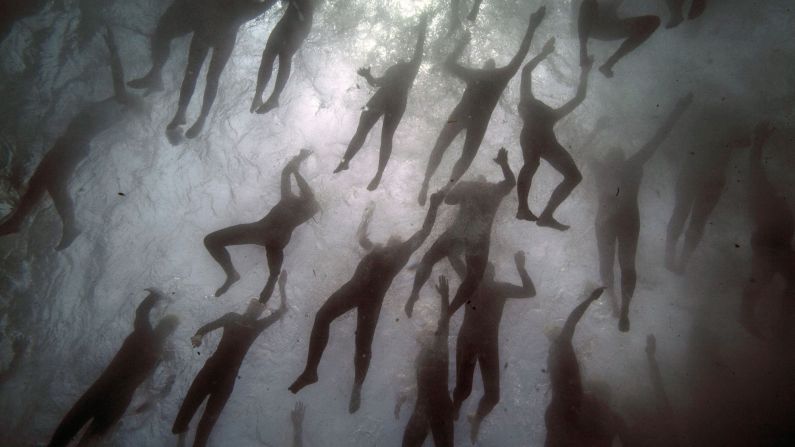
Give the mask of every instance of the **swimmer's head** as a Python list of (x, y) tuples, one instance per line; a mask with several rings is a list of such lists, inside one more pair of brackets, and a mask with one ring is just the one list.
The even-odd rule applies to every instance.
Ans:
[(169, 337), (176, 329), (179, 323), (179, 318), (174, 315), (170, 314), (161, 318), (154, 330), (157, 335), (161, 338)]
[(402, 243), (402, 239), (399, 236), (393, 235), (388, 239), (387, 244), (388, 247), (393, 247), (398, 245)]
[(496, 68), (496, 63), (493, 58), (490, 58), (484, 63), (483, 68), (488, 70), (492, 70)]
[(265, 309), (266, 305), (262, 303), (256, 298), (252, 298), (249, 303), (246, 309), (244, 316), (251, 319), (257, 319), (262, 314)]
[(488, 262), (485, 272), (484, 277), (489, 280), (493, 280), (495, 276), (495, 267), (493, 263), (492, 262)]

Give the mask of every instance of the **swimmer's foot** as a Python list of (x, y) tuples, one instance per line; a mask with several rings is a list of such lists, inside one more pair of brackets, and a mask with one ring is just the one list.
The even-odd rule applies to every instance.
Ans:
[(516, 217), (517, 219), (522, 220), (533, 222), (538, 220), (538, 217), (528, 208), (520, 208), (517, 212)]
[(279, 104), (278, 100), (272, 100), (270, 99), (256, 109), (256, 113), (259, 114), (265, 114), (279, 106)]
[(169, 142), (173, 146), (178, 146), (183, 142), (184, 138), (181, 128), (177, 127), (178, 128), (170, 129), (166, 129), (166, 136)]
[(234, 274), (227, 277), (226, 281), (223, 284), (215, 293), (215, 297), (219, 297), (227, 292), (230, 287), (240, 279), (240, 275), (235, 271)]
[(294, 394), (298, 393), (302, 389), (307, 386), (316, 383), (318, 379), (317, 373), (312, 373), (304, 372), (298, 377), (288, 389), (288, 390)]
[(542, 213), (538, 218), (536, 224), (540, 227), (546, 227), (554, 229), (560, 231), (566, 231), (571, 227), (561, 223), (549, 214)]
[(381, 180), (381, 176), (380, 175), (376, 175), (371, 181), (367, 187), (367, 190), (372, 191), (373, 191), (377, 189), (379, 185)]
[(69, 247), (75, 239), (79, 236), (81, 232), (78, 228), (75, 227), (63, 228), (62, 237), (59, 243), (54, 250), (60, 251)]
[(250, 108), (250, 113), (254, 113), (258, 111), (259, 108), (263, 106), (263, 102), (261, 98), (258, 96), (253, 99), (252, 104)]
[(333, 172), (335, 174), (349, 169), (348, 161), (346, 160), (342, 160), (337, 167)]
[(361, 385), (355, 384), (352, 390), (349, 405), (349, 413), (352, 414), (356, 413), (359, 410), (361, 402)]
[(600, 66), (599, 71), (607, 78), (612, 78), (614, 77), (614, 73), (611, 66), (609, 66), (607, 64)]
[(205, 122), (204, 118), (199, 118), (188, 130), (185, 134), (186, 138), (191, 139), (196, 138), (201, 132), (204, 126)]
[(468, 420), (470, 424), (470, 439), (473, 445), (476, 443), (478, 438), (480, 425), (481, 421), (477, 417), (476, 415), (469, 415)]
[(620, 332), (625, 332), (623, 333), (629, 332), (630, 328), (630, 321), (628, 315), (624, 314), (623, 313), (620, 317), (618, 327)]
[(427, 198), (428, 189), (428, 185), (427, 183), (423, 183), (420, 192), (418, 196), (418, 202), (420, 206), (424, 206), (426, 202)]

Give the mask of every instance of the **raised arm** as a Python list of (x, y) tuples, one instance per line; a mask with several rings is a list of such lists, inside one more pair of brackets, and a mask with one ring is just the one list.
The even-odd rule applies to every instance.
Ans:
[(499, 164), (502, 170), (504, 178), (498, 185), (500, 190), (504, 195), (510, 192), (516, 184), (516, 179), (512, 171), (508, 161), (507, 152), (506, 148), (501, 148), (498, 152), (498, 156), (494, 159), (495, 163)]
[(594, 61), (593, 58), (589, 58), (581, 68), (581, 72), (580, 81), (577, 92), (574, 98), (556, 110), (555, 114), (558, 120), (559, 120), (571, 113), (586, 99), (588, 79)]
[(519, 49), (506, 68), (510, 73), (511, 77), (517, 72), (528, 52), (535, 32), (538, 27), (543, 20), (546, 13), (546, 6), (542, 6), (530, 16), (528, 27)]
[(525, 267), (525, 256), (522, 251), (518, 251), (514, 257), (516, 267), (522, 282), (521, 286), (505, 283), (498, 283), (498, 293), (505, 298), (532, 298), (537, 294), (533, 283)]
[(410, 63), (414, 66), (418, 67), (421, 63), (423, 54), (424, 46), (426, 38), (427, 31), (428, 21), (427, 15), (423, 15), (418, 25), (419, 31), (418, 38), (416, 43), (414, 52), (411, 59)]
[(295, 170), (293, 173), (296, 180), (299, 190), (299, 194), (302, 199), (308, 200), (312, 200), (315, 198), (314, 193), (310, 186), (302, 176), (298, 170)]
[(151, 310), (163, 297), (155, 288), (148, 288), (149, 295), (140, 303), (136, 311), (136, 315), (134, 323), (134, 331), (152, 331), (152, 327), (149, 318)]
[(554, 52), (555, 38), (550, 38), (545, 45), (539, 55), (529, 61), (523, 68), (521, 78), (520, 92), (521, 100), (529, 100), (534, 98), (532, 91), (532, 73), (537, 66), (553, 52)]
[(199, 328), (195, 334), (191, 339), (192, 344), (195, 348), (201, 346), (202, 342), (202, 338), (207, 334), (222, 327), (228, 323), (231, 322), (235, 314), (231, 313), (227, 313), (222, 317), (203, 326)]
[(458, 60), (461, 56), (465, 48), (471, 40), (471, 34), (466, 32), (453, 50), (444, 61), (444, 68), (452, 74), (465, 82), (473, 81), (478, 76), (478, 71), (473, 69), (464, 67), (458, 64)]
[(438, 209), (444, 198), (443, 192), (437, 192), (432, 194), (429, 201), (429, 209), (423, 224), (422, 228), (403, 243), (401, 250), (404, 254), (409, 256), (420, 247), (425, 240), (430, 234), (436, 219)]
[(357, 70), (357, 74), (365, 79), (371, 86), (376, 87), (381, 86), (383, 78), (379, 78), (375, 77), (371, 74), (371, 70), (370, 67), (363, 67)]
[(362, 248), (368, 251), (372, 250), (374, 246), (368, 235), (368, 229), (370, 220), (373, 214), (375, 205), (372, 203), (367, 206), (363, 214), (362, 220), (357, 231), (358, 241)]
[(446, 345), (448, 341), (450, 313), (449, 290), (449, 285), (445, 276), (440, 276), (436, 289), (440, 297), (440, 314), (437, 327), (436, 338), (437, 343), (442, 343)]
[(631, 163), (641, 165), (645, 164), (653, 155), (670, 133), (675, 125), (692, 102), (693, 98), (692, 92), (679, 100), (673, 110), (662, 125), (657, 131), (651, 140), (642, 147), (640, 151), (627, 160)]
[(280, 303), (280, 307), (274, 311), (267, 317), (257, 320), (258, 331), (262, 331), (266, 329), (285, 315), (287, 311), (287, 302), (286, 283), (288, 274), (286, 270), (283, 270), (280, 275), (278, 283), (281, 298)]
[(124, 80), (124, 71), (115, 41), (115, 37), (112, 30), (109, 26), (106, 28), (105, 41), (110, 53), (110, 66), (112, 75), (114, 91), (114, 95), (117, 101), (124, 103), (128, 100), (129, 96)]
[(559, 336), (560, 340), (564, 340), (569, 342), (572, 340), (576, 326), (591, 303), (599, 298), (602, 294), (604, 290), (604, 286), (593, 291), (591, 295), (584, 301), (575, 307), (575, 308), (568, 317)]

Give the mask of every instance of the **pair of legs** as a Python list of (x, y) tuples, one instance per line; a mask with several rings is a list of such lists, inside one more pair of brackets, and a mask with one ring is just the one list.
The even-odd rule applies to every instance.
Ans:
[(795, 253), (792, 248), (782, 243), (782, 246), (753, 245), (751, 276), (743, 291), (740, 318), (741, 323), (750, 334), (761, 338), (761, 333), (755, 318), (755, 310), (760, 298), (764, 296), (777, 274), (782, 276), (786, 281), (786, 288), (783, 295), (782, 310), (778, 324), (777, 331), (779, 336), (783, 337), (788, 334), (792, 318), (795, 313)]
[(68, 179), (72, 172), (63, 172), (62, 166), (58, 166), (60, 162), (46, 155), (44, 159), (37, 168), (30, 180), (26, 191), (22, 196), (16, 208), (0, 226), (0, 236), (6, 235), (18, 232), (25, 219), (31, 214), (35, 207), (42, 199), (45, 193), (49, 194), (62, 221), (62, 236), (56, 250), (62, 250), (68, 247), (80, 233), (76, 223), (73, 201), (68, 192)]
[(227, 277), (224, 283), (215, 293), (216, 297), (223, 295), (241, 277), (234, 267), (229, 253), (226, 249), (227, 246), (242, 245), (259, 245), (265, 247), (266, 251), (269, 273), (266, 285), (260, 295), (260, 300), (263, 304), (271, 297), (280, 273), (284, 257), (283, 251), (286, 241), (270, 241), (267, 237), (269, 231), (265, 226), (258, 222), (232, 226), (209, 234), (204, 239), (204, 244), (209, 253), (223, 269)]
[(188, 0), (176, 0), (166, 11), (160, 19), (150, 43), (152, 66), (149, 71), (144, 77), (130, 81), (128, 85), (133, 88), (144, 89), (155, 91), (163, 89), (162, 76), (162, 70), (170, 55), (170, 47), (171, 41), (194, 31), (194, 26), (190, 19), (192, 15), (189, 9), (193, 7)]
[[(671, 16), (667, 25), (665, 26), (668, 28), (673, 28), (679, 25), (684, 19), (684, 5), (687, 0), (665, 0), (670, 12)], [(702, 15), (706, 7), (707, 0), (693, 0), (688, 15), (688, 19), (691, 20), (698, 18)]]
[[(250, 111), (263, 114), (279, 106), (279, 97), (285, 88), (291, 72), (292, 58), (306, 38), (308, 33), (301, 30), (288, 31), (287, 26), (280, 22), (271, 33), (264, 49), (259, 70), (255, 92)], [(265, 89), (272, 75), (273, 67), (277, 57), (279, 62), (278, 71), (273, 90), (268, 100), (263, 103), (262, 97)]]
[[(667, 236), (665, 264), (668, 269), (677, 273), (683, 273), (693, 253), (703, 237), (704, 231), (709, 217), (720, 199), (723, 188), (723, 181), (714, 181), (703, 185), (694, 192), (686, 179), (680, 179), (677, 185), (675, 207), (667, 229)], [(686, 230), (683, 251), (678, 262), (676, 258), (676, 249), (677, 243), (684, 230), (689, 215), (690, 220)]]
[(228, 32), (211, 41), (207, 38), (196, 33), (192, 36), (189, 52), (188, 60), (180, 92), (177, 112), (168, 126), (169, 131), (186, 124), (186, 113), (194, 92), (199, 73), (210, 50), (212, 49), (212, 56), (206, 77), (205, 91), (199, 116), (191, 128), (184, 135), (189, 138), (195, 138), (202, 130), (217, 95), (221, 75), (233, 51), (236, 38), (236, 31)]
[(324, 351), (328, 343), (330, 324), (336, 319), (355, 308), (357, 309), (357, 325), (355, 335), (355, 353), (354, 357), (355, 375), (353, 388), (349, 405), (349, 412), (354, 413), (359, 409), (360, 403), (361, 389), (369, 368), (372, 352), (372, 343), (382, 304), (382, 298), (378, 299), (368, 296), (362, 291), (351, 288), (343, 288), (334, 293), (323, 305), (316, 315), (310, 338), (309, 348), (306, 367), (303, 372), (289, 388), (291, 392), (296, 393), (309, 384), (317, 382), (318, 378), (317, 369)]
[(374, 107), (369, 104), (362, 112), (356, 132), (348, 146), (341, 162), (334, 172), (336, 173), (348, 169), (348, 164), (362, 147), (368, 134), (383, 114), (384, 118), (382, 128), (378, 170), (366, 189), (373, 191), (378, 187), (387, 164), (391, 156), (394, 134), (402, 118), (406, 106), (405, 102), (395, 105), (385, 105), (381, 107)]
[(132, 397), (115, 401), (108, 401), (114, 393), (103, 387), (91, 387), (78, 401), (65, 416), (54, 433), (48, 447), (66, 447), (74, 437), (78, 434), (82, 427), (90, 421), (91, 423), (80, 441), (79, 447), (93, 445), (113, 427), (121, 419)]
[[(528, 135), (523, 135), (521, 141), (525, 162), (518, 175), (517, 189), (519, 205), (516, 218), (529, 221), (537, 221), (537, 225), (556, 229), (562, 231), (569, 229), (568, 225), (561, 224), (554, 217), (554, 212), (582, 180), (582, 176), (570, 154), (556, 141), (538, 142), (532, 140)], [(529, 210), (528, 198), (532, 180), (540, 164), (541, 159), (545, 160), (555, 169), (563, 175), (563, 180), (553, 192), (546, 207), (538, 218)]]
[(181, 406), (172, 429), (172, 433), (179, 435), (180, 445), (184, 445), (184, 438), (189, 426), (190, 422), (204, 400), (207, 399), (206, 407), (197, 428), (193, 447), (203, 447), (207, 444), (210, 434), (228, 399), (233, 391), (236, 373), (218, 370), (218, 367), (209, 367), (205, 365), (193, 381)]
[(414, 411), (405, 429), (402, 443), (402, 447), (421, 447), (424, 442), (430, 430), (436, 447), (452, 447), (454, 438), (454, 426), (451, 411), (452, 404), (448, 397), (446, 402), (418, 401)]
[(609, 11), (605, 14), (600, 14), (599, 7), (597, 0), (586, 0), (581, 4), (578, 27), (580, 47), (581, 64), (585, 64), (589, 58), (587, 50), (587, 45), (589, 38), (606, 41), (624, 40), (618, 49), (599, 69), (608, 78), (613, 77), (613, 68), (618, 61), (644, 43), (656, 30), (661, 24), (660, 18), (656, 16), (643, 16), (621, 19), (614, 15), (616, 11)]
[(613, 290), (614, 282), (614, 264), (617, 251), (621, 277), (621, 306), (619, 316), (619, 331), (628, 332), (630, 327), (630, 323), (628, 315), (630, 302), (633, 296), (636, 285), (636, 271), (635, 262), (639, 232), (639, 219), (635, 216), (614, 216), (605, 221), (597, 221), (596, 228), (596, 234), (599, 257), (600, 272), (604, 287)]
[(451, 176), (450, 183), (456, 183), (466, 171), (474, 159), (486, 133), (489, 117), (467, 117), (472, 111), (457, 107), (448, 119), (437, 140), (430, 156), (424, 179), (418, 199), (419, 204), (424, 206), (426, 199), (430, 180), (441, 163), (444, 154), (459, 133), (466, 129), (466, 136), (461, 156), (454, 166)]
[(481, 375), (484, 387), (484, 393), (479, 403), (476, 413), (470, 417), (470, 434), (473, 444), (477, 439), (480, 425), (484, 418), (490, 413), (500, 400), (500, 375), (499, 350), (496, 339), (492, 341), (483, 342), (476, 340), (469, 340), (465, 337), (459, 336), (456, 355), (456, 384), (453, 394), (453, 411), (454, 419), (458, 419), (461, 406), (471, 393), (475, 366), (479, 363)]

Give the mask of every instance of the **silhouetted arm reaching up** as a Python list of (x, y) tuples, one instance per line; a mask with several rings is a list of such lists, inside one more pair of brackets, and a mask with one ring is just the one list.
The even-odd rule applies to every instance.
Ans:
[(525, 256), (522, 251), (518, 251), (514, 257), (517, 270), (521, 278), (522, 282), (521, 286), (505, 283), (497, 283), (497, 289), (500, 296), (506, 298), (532, 298), (537, 294), (533, 283), (525, 267)]
[(541, 53), (527, 63), (522, 70), (520, 90), (521, 101), (525, 101), (533, 99), (534, 97), (532, 90), (532, 74), (535, 68), (554, 51), (555, 38), (550, 38), (542, 49)]
[(283, 169), (281, 176), (281, 198), (286, 199), (294, 196), (292, 192), (290, 175), (295, 175), (296, 181), (299, 187), (300, 192), (303, 198), (308, 193), (310, 198), (314, 196), (311, 189), (298, 172), (299, 166), (312, 152), (307, 149), (301, 149), (299, 153), (291, 159)]
[(571, 113), (585, 100), (587, 92), (588, 79), (593, 63), (593, 58), (589, 58), (581, 68), (581, 72), (580, 81), (576, 95), (573, 99), (556, 110), (555, 113), (558, 120), (559, 120)]
[(374, 246), (368, 235), (368, 229), (370, 220), (373, 214), (374, 209), (375, 205), (372, 203), (368, 205), (363, 214), (362, 220), (357, 231), (358, 241), (362, 248), (368, 251), (372, 250)]
[(149, 332), (152, 331), (152, 327), (149, 318), (152, 308), (162, 299), (162, 295), (154, 288), (153, 287), (145, 290), (149, 291), (149, 295), (140, 303), (136, 311), (136, 315), (134, 323), (134, 331), (145, 331)]
[(376, 87), (380, 87), (382, 83), (383, 78), (379, 78), (375, 77), (371, 74), (371, 69), (368, 67), (363, 67), (357, 70), (357, 74), (365, 79), (371, 86)]
[(546, 13), (546, 6), (542, 6), (530, 16), (528, 27), (519, 49), (506, 68), (511, 78), (517, 72), (520, 67), (522, 62), (527, 55), (531, 44), (534, 33), (544, 18)]
[(286, 289), (287, 271), (283, 270), (280, 275), (278, 284), (281, 297), (280, 307), (268, 316), (264, 318), (257, 320), (257, 327), (260, 332), (264, 330), (283, 317), (287, 310), (287, 296)]
[(468, 83), (475, 80), (478, 75), (478, 71), (461, 66), (457, 61), (461, 56), (465, 48), (471, 40), (471, 34), (467, 31), (462, 37), (462, 38), (457, 44), (452, 53), (449, 54), (444, 63), (445, 69), (458, 78)]
[(426, 37), (427, 31), (428, 22), (427, 15), (423, 15), (418, 26), (419, 30), (419, 34), (415, 48), (412, 58), (410, 62), (413, 66), (417, 67), (421, 64)]
[(601, 287), (593, 291), (591, 295), (584, 301), (577, 306), (569, 315), (559, 336), (560, 340), (570, 343), (573, 337), (577, 325), (591, 303), (599, 298), (602, 294), (605, 288)]
[(675, 125), (692, 102), (694, 94), (690, 93), (678, 101), (674, 109), (650, 141), (643, 146), (640, 151), (631, 157), (628, 162), (632, 164), (641, 165), (645, 164), (654, 154), (670, 133)]

